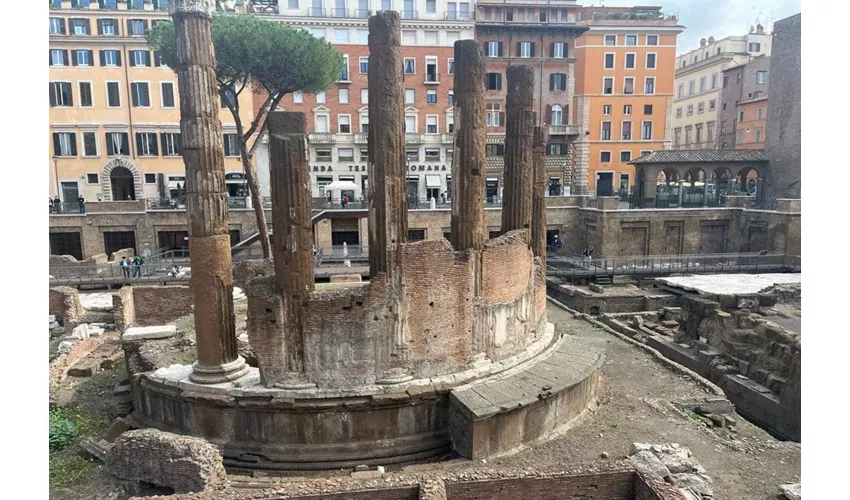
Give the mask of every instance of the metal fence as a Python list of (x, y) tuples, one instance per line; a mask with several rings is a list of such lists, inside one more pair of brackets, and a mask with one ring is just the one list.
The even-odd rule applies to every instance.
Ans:
[(76, 202), (76, 201), (74, 202), (54, 202), (49, 205), (49, 213), (56, 215), (64, 214), (67, 215), (72, 215), (85, 214), (85, 203)]
[(630, 256), (593, 259), (584, 257), (560, 256), (550, 257), (546, 263), (551, 269), (547, 271), (548, 275), (581, 277), (623, 275), (644, 275), (693, 273), (782, 272), (801, 272), (801, 256), (777, 253), (760, 252), (756, 253)]

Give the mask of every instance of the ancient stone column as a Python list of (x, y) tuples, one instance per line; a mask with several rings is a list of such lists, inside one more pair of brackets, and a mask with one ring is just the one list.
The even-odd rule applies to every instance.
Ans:
[(527, 229), (529, 243), (531, 230), (533, 172), (532, 152), (533, 130), (533, 107), (534, 71), (529, 65), (508, 66), (506, 74), (507, 88), (504, 184), (501, 231), (506, 232), (519, 229)]
[(175, 23), (178, 87), (180, 94), (181, 130), (184, 162), (186, 174), (186, 212), (188, 220), (189, 244), (192, 266), (192, 284), (198, 361), (193, 366), (191, 380), (198, 383), (218, 383), (236, 379), (247, 373), (248, 367), (237, 353), (232, 292), (233, 284), (230, 241), (228, 227), (228, 209), (224, 176), (223, 136), (219, 116), (219, 97), (216, 78), (216, 65), (211, 32), (211, 14), (214, 3), (210, 0), (174, 0), (171, 5), (171, 15)]
[(272, 210), (274, 237), (273, 251), (275, 271), (275, 291), (281, 300), (283, 323), (282, 328), (284, 377), (274, 384), (280, 388), (295, 389), (314, 386), (303, 376), (303, 345), (302, 312), (305, 301), (314, 288), (314, 268), (311, 209), (312, 203), (308, 162), (306, 127), (306, 119), (303, 113), (289, 112), (270, 112), (268, 116)]
[(485, 64), (480, 45), (474, 40), (455, 41), (454, 55), (455, 65), (454, 94), (455, 98), (454, 112), (455, 138), (452, 186), (453, 190), (451, 214), (451, 238), (455, 249), (459, 251), (467, 250), (482, 251), (485, 238), (484, 207), (485, 185), (486, 126), (485, 113)]
[(369, 251), (370, 277), (374, 278), (380, 273), (387, 273), (388, 277), (396, 272), (399, 266), (399, 246), (407, 240), (407, 216), (403, 87), (403, 62), (400, 51), (401, 35), (399, 14), (394, 11), (382, 11), (369, 19), (369, 71), (368, 76), (369, 100), (368, 107), (370, 122), (368, 137), (370, 200)]
[(544, 126), (535, 126), (533, 140), (533, 172), (534, 176), (532, 202), (532, 220), (531, 243), (534, 255), (539, 257), (545, 269), (547, 247), (546, 246), (546, 206), (545, 193), (547, 188), (546, 183), (545, 150), (548, 139), (548, 128)]

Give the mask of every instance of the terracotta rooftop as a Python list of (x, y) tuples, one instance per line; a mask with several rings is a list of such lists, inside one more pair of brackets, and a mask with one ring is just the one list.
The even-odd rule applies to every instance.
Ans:
[(768, 161), (762, 150), (660, 150), (641, 157), (628, 163), (633, 164), (660, 163), (687, 163), (710, 162), (764, 162)]

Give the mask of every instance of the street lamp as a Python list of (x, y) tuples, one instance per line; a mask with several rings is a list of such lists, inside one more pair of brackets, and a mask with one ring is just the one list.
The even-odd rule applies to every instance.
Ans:
[(55, 154), (52, 158), (54, 163), (54, 175), (56, 186), (56, 196), (59, 197), (60, 195), (60, 190), (59, 185), (60, 187), (58, 176), (58, 164), (59, 156)]

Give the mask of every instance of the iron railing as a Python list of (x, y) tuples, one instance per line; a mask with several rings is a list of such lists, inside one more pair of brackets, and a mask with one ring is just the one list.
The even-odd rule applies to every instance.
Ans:
[(177, 209), (185, 210), (185, 206), (182, 201), (177, 199), (156, 197), (158, 198), (146, 198), (147, 210), (179, 210)]
[(58, 203), (54, 202), (49, 205), (50, 214), (54, 215), (58, 215), (62, 214), (67, 215), (74, 215), (85, 214), (85, 203), (73, 202), (60, 202)]
[(550, 255), (547, 260), (547, 275), (567, 277), (586, 277), (624, 275), (704, 274), (766, 272), (801, 272), (801, 259), (799, 255), (791, 255), (780, 253), (771, 253), (766, 252), (748, 253), (630, 256), (590, 259), (583, 256), (576, 257), (560, 254)]

